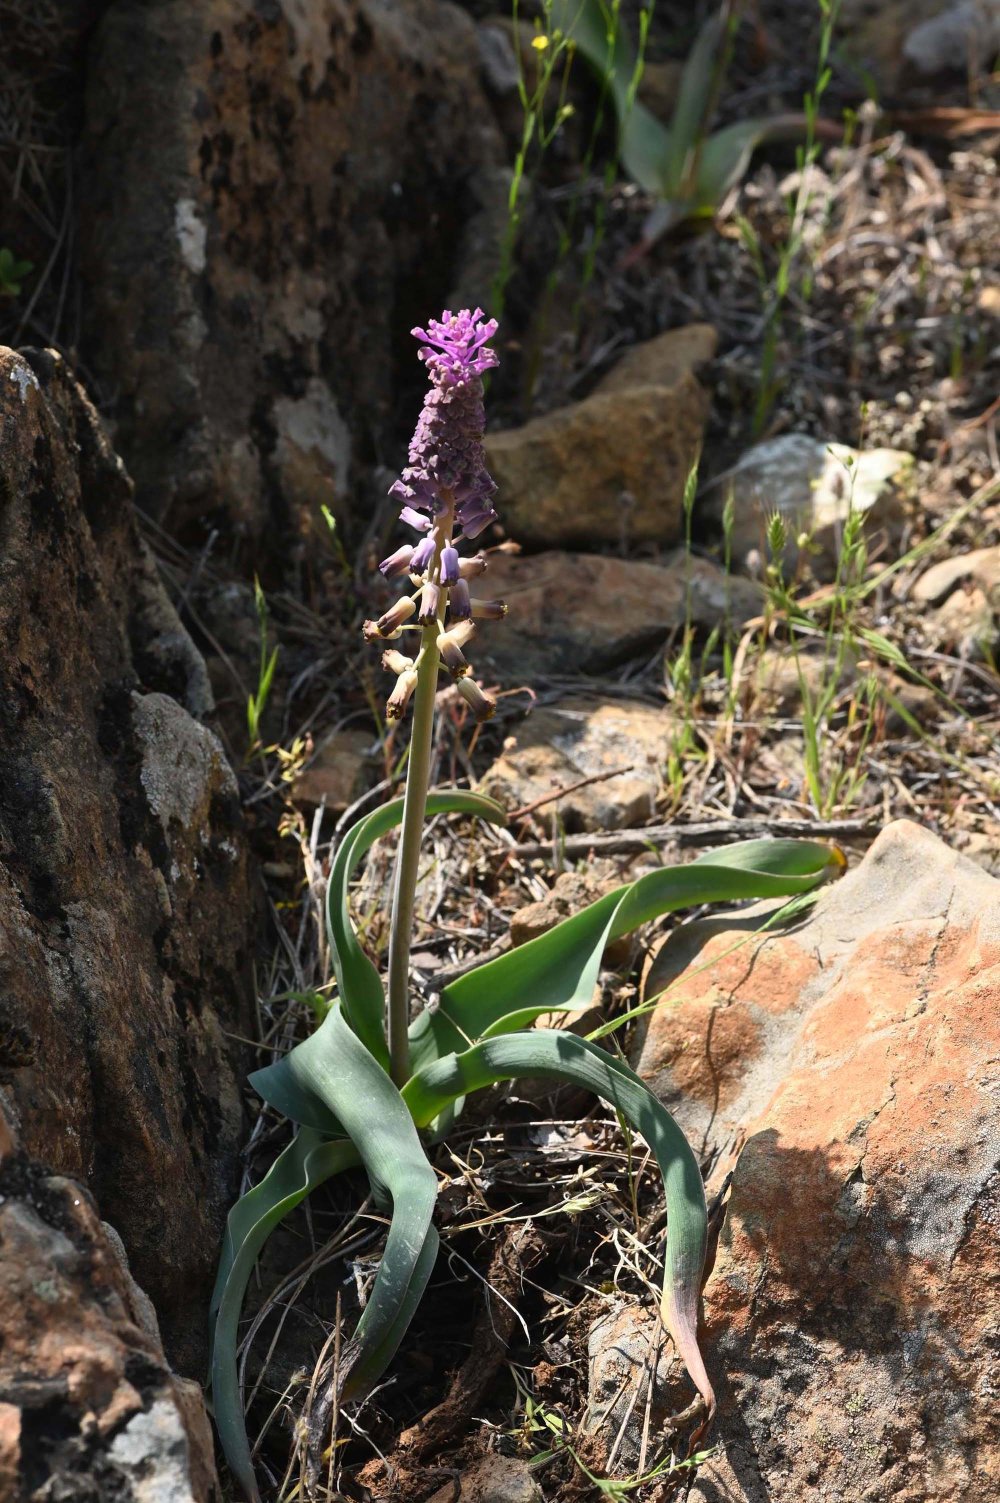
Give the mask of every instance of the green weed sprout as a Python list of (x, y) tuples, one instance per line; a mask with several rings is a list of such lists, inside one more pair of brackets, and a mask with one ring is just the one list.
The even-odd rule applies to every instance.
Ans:
[[(634, 97), (641, 74), (617, 13), (605, 0), (553, 0), (552, 21), (606, 82), (618, 116), (620, 161), (631, 179), (658, 200), (643, 226), (643, 244), (650, 244), (687, 221), (712, 219), (730, 190), (746, 172), (754, 149), (770, 141), (797, 140), (817, 127), (816, 119), (796, 114), (742, 120), (710, 134), (710, 125), (723, 81), (734, 20), (732, 0), (727, 0), (701, 31), (684, 66), (676, 106), (668, 128)], [(609, 46), (609, 25), (613, 26), (613, 43)]]
[(3, 246), (0, 250), (0, 296), (16, 297), (20, 295), (24, 278), (34, 269), (31, 261), (18, 259), (9, 248)]
[[(461, 556), (457, 544), (478, 537), (494, 518), (495, 486), (485, 467), (482, 375), (497, 361), (488, 344), (497, 327), (477, 310), (444, 315), (416, 334), (431, 381), (402, 476), (392, 489), (419, 541), (402, 545), (380, 565), (383, 575), (407, 585), (390, 610), (364, 627), (367, 639), (387, 643), (383, 665), (397, 678), (386, 711), (395, 720), (414, 707), (405, 794), (351, 826), (334, 855), (327, 891), (326, 916), (336, 989), (325, 1015), (308, 1037), (277, 1062), (250, 1076), (258, 1095), (298, 1125), (297, 1134), (263, 1179), (230, 1212), (213, 1302), (212, 1390), (215, 1417), (226, 1459), (245, 1498), (260, 1500), (246, 1431), (237, 1364), (238, 1326), (243, 1297), (258, 1254), (278, 1222), (330, 1177), (360, 1164), (389, 1223), (382, 1259), (366, 1304), (310, 1420), (310, 1452), (320, 1457), (333, 1410), (369, 1394), (397, 1352), (434, 1268), (439, 1243), (434, 1218), (437, 1184), (427, 1147), (444, 1135), (467, 1094), (505, 1081), (529, 1077), (574, 1084), (606, 1100), (647, 1142), (663, 1177), (668, 1219), (661, 1313), (710, 1422), (716, 1401), (698, 1342), (698, 1313), (707, 1245), (706, 1201), (699, 1164), (675, 1121), (649, 1088), (618, 1058), (568, 1031), (530, 1029), (542, 1013), (580, 1013), (590, 1005), (606, 945), (662, 914), (708, 902), (805, 894), (843, 866), (839, 852), (819, 843), (781, 840), (745, 842), (678, 867), (662, 867), (616, 889), (540, 936), (443, 986), (438, 1005), (411, 1018), (410, 950), (420, 843), (426, 818), (452, 812), (503, 824), (504, 812), (496, 802), (469, 791), (428, 789), (436, 695), (441, 672), (447, 673), (478, 720), (490, 716), (494, 705), (474, 679), (464, 653), (479, 621), (504, 615), (503, 603), (472, 599), (468, 584), (487, 567), (484, 555)], [(360, 942), (347, 909), (350, 878), (374, 842), (399, 824), (387, 985)], [(413, 643), (413, 655), (392, 644)]]

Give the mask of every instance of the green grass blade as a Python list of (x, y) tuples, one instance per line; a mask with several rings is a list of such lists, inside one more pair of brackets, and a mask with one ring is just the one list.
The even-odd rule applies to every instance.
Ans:
[(535, 1077), (568, 1082), (590, 1090), (614, 1106), (644, 1137), (655, 1155), (664, 1181), (668, 1215), (668, 1229), (661, 1310), (678, 1352), (711, 1414), (714, 1409), (714, 1394), (697, 1341), (697, 1319), (707, 1240), (707, 1220), (704, 1190), (698, 1164), (679, 1126), (650, 1090), (628, 1067), (585, 1040), (560, 1032), (537, 1032), (487, 1040), (460, 1054), (450, 1055), (425, 1067), (405, 1085), (402, 1095), (418, 1126), (429, 1124), (456, 1098), (505, 1079)]
[(212, 1303), (211, 1391), (215, 1421), (225, 1458), (245, 1497), (255, 1503), (260, 1499), (254, 1475), (241, 1398), (237, 1362), (239, 1320), (246, 1289), (258, 1255), (273, 1229), (310, 1193), (328, 1178), (360, 1163), (360, 1157), (352, 1142), (328, 1141), (308, 1129), (303, 1129), (276, 1160), (262, 1182), (238, 1201), (229, 1214), (221, 1262)]
[[(404, 801), (397, 798), (355, 824), (342, 841), (333, 862), (327, 888), (326, 910), (328, 934), (340, 999), (348, 1022), (376, 1060), (387, 1070), (389, 1062), (385, 1034), (385, 994), (379, 971), (364, 951), (349, 916), (348, 897), (350, 879), (361, 860), (376, 840), (400, 823)], [(499, 804), (483, 796), (459, 789), (430, 793), (427, 805), (428, 817), (445, 812), (471, 813), (495, 823), (505, 823), (506, 815)]]
[(734, 844), (684, 865), (661, 868), (609, 894), (538, 937), (458, 979), (444, 990), (438, 1010), (420, 1015), (411, 1029), (411, 1047), (415, 1070), (448, 1053), (461, 1051), (480, 1038), (525, 1026), (544, 1012), (581, 1010), (590, 1005), (606, 943), (665, 913), (710, 902), (789, 896), (810, 890), (843, 869), (843, 858), (836, 848), (810, 841), (764, 840)]

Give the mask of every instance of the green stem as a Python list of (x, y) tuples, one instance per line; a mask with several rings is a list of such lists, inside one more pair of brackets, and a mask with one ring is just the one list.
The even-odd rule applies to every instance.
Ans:
[(413, 704), (413, 716), (401, 834), (396, 867), (391, 922), (388, 973), (388, 1036), (391, 1078), (399, 1088), (410, 1078), (409, 1043), (409, 966), (420, 850), (430, 778), (435, 702), (439, 666), (438, 627), (436, 623), (423, 628), (421, 655)]
[[(391, 1079), (400, 1089), (410, 1077), (409, 1028), (409, 968), (420, 852), (430, 779), (435, 705), (440, 659), (438, 640), (446, 603), (446, 591), (442, 586), (437, 620), (423, 627), (413, 702), (413, 720), (390, 924), (387, 1017)], [(454, 517), (454, 498), (448, 491), (441, 493), (446, 507), (434, 526), (435, 554), (426, 578), (439, 582), (443, 548), (450, 543)]]

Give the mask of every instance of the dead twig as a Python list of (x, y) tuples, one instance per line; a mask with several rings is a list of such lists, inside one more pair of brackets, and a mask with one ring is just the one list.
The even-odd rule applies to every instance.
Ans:
[[(718, 845), (734, 839), (774, 836), (801, 838), (860, 839), (874, 837), (881, 828), (880, 822), (860, 818), (834, 821), (747, 819), (738, 819), (669, 825), (569, 837), (561, 844), (561, 853), (571, 858), (597, 854), (603, 855), (636, 854), (653, 847), (677, 845), (682, 848)], [(547, 856), (551, 849), (548, 842), (529, 842), (512, 847), (508, 854), (526, 859)]]

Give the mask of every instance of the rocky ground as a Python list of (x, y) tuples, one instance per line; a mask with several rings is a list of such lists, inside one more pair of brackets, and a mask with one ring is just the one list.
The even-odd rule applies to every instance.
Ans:
[[(463, 1123), (437, 1161), (444, 1256), (390, 1385), (345, 1423), (326, 1497), (414, 1500), (699, 1499), (706, 1503), (993, 1498), (1000, 1475), (995, 1409), (1000, 783), (996, 655), (1000, 634), (1000, 266), (997, 254), (998, 20), (992, 0), (843, 2), (821, 114), (834, 124), (804, 172), (789, 145), (761, 151), (711, 223), (651, 238), (651, 199), (607, 168), (613, 137), (580, 59), (567, 86), (574, 113), (530, 171), (487, 407), (503, 525), (482, 539), (507, 620), (483, 628), (474, 663), (500, 709), (479, 731), (454, 693), (442, 692), (435, 778), (483, 787), (512, 811), (505, 832), (432, 825), (414, 966), (427, 995), (476, 957), (524, 941), (625, 877), (712, 844), (776, 830), (838, 839), (852, 869), (795, 928), (760, 935), (760, 913), (699, 916), (609, 954), (593, 1020), (669, 993), (666, 1004), (614, 1037), (690, 1133), (725, 1221), (705, 1305), (705, 1342), (722, 1401), (716, 1433), (688, 1458), (688, 1392), (654, 1314), (659, 1199), (642, 1150), (586, 1098), (514, 1088)], [(0, 1191), (0, 1497), (22, 1500), (227, 1498), (213, 1463), (203, 1399), (205, 1309), (226, 1205), (272, 1161), (287, 1131), (240, 1083), (309, 1026), (301, 995), (327, 979), (319, 900), (330, 857), (349, 822), (397, 786), (405, 734), (384, 722), (384, 677), (358, 628), (390, 598), (374, 566), (394, 538), (387, 488), (400, 467), (422, 388), (408, 329), (450, 304), (494, 306), (512, 161), (523, 126), (516, 64), (539, 65), (523, 33), (490, 3), (0, 0), (0, 243), (34, 266), (0, 295), (0, 345), (0, 382), (3, 736), (0, 748)], [(299, 1426), (348, 1288), (363, 1289), (380, 1244), (371, 1220), (337, 1262), (359, 1186), (345, 1184), (275, 1238), (248, 1306), (245, 1384), (260, 1474), (275, 1499), (297, 1495)], [(761, 0), (743, 9), (718, 119), (801, 110), (818, 68), (814, 8)], [(657, 0), (640, 98), (668, 115), (705, 6)], [(355, 894), (366, 946), (384, 954), (392, 851), (376, 848)], [(246, 707), (274, 647), (278, 666), (255, 738)], [(783, 300), (774, 291), (790, 235), (799, 242)]]

